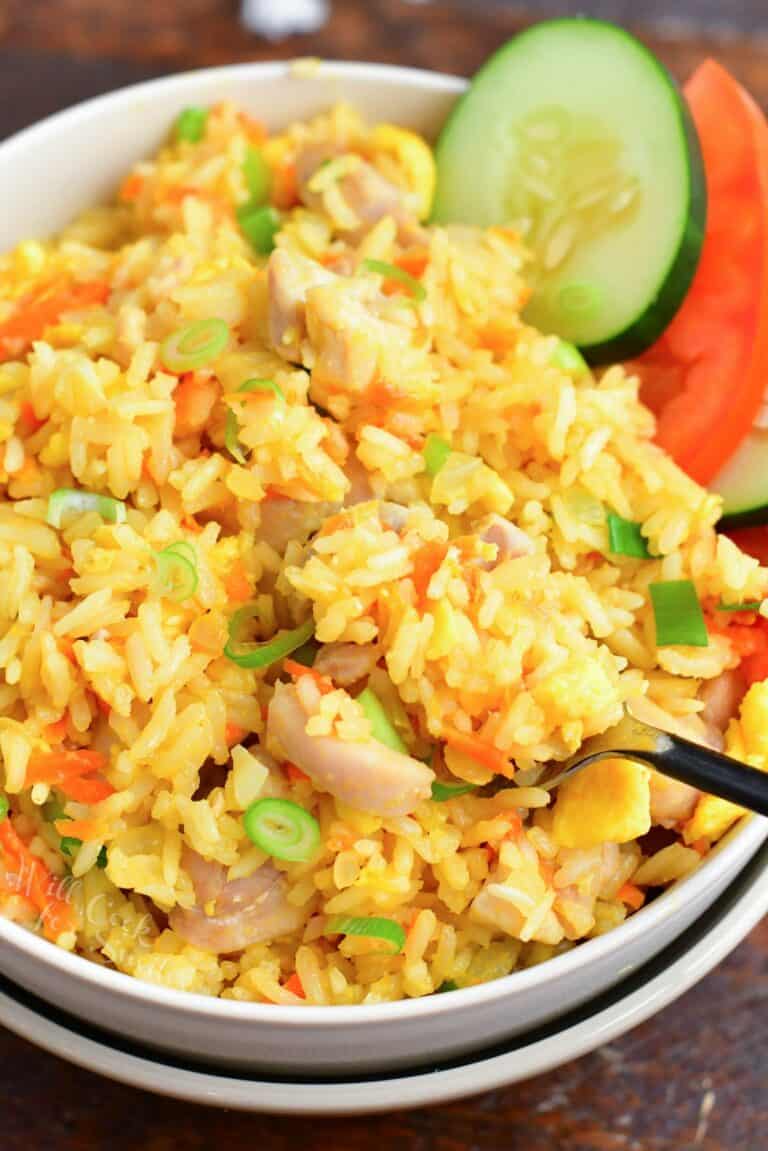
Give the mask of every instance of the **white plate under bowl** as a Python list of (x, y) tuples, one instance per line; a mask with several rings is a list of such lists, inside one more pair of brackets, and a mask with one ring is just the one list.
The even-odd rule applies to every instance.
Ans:
[[(406, 1067), (438, 1050), (454, 1057), (555, 1019), (605, 990), (655, 956), (708, 908), (745, 865), (768, 834), (767, 821), (750, 819), (734, 830), (689, 878), (671, 888), (614, 931), (535, 968), (453, 994), (379, 1005), (301, 1009), (207, 998), (149, 985), (62, 951), (15, 925), (0, 919), (0, 972), (41, 998), (129, 1040), (138, 1040), (187, 1059), (196, 1056), (232, 1068), (292, 1070), (315, 1076)], [(466, 82), (454, 77), (378, 65), (325, 63), (309, 74), (286, 64), (252, 64), (188, 73), (128, 88), (65, 111), (0, 144), (0, 249), (64, 225), (76, 212), (111, 195), (133, 163), (157, 150), (181, 107), (229, 99), (239, 101), (275, 129), (292, 119), (310, 116), (341, 99), (352, 102), (368, 117), (398, 122), (434, 136)], [(52, 196), (51, 173), (57, 173)]]
[(213, 1068), (201, 1069), (115, 1039), (55, 1010), (0, 976), (0, 1023), (45, 1050), (86, 1069), (131, 1086), (194, 1103), (253, 1112), (281, 1114), (356, 1115), (443, 1103), (523, 1081), (551, 1070), (612, 1041), (673, 1002), (708, 973), (734, 949), (768, 911), (768, 847), (764, 847), (715, 904), (678, 939), (638, 971), (606, 993), (554, 1023), (466, 1058), (433, 1062), (429, 1068), (406, 1073), (344, 1077), (329, 1081), (292, 1076), (232, 1075)]

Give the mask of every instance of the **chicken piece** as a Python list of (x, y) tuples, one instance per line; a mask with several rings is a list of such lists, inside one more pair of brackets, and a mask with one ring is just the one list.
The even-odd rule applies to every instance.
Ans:
[[(398, 227), (398, 237), (402, 244), (422, 243), (427, 235), (415, 219), (406, 202), (406, 192), (386, 178), (372, 165), (353, 153), (343, 156), (331, 144), (306, 146), (297, 156), (296, 166), (300, 197), (303, 203), (312, 210), (325, 214), (330, 209), (326, 197), (331, 187), (334, 195), (340, 198), (348, 210), (349, 218), (345, 223), (337, 222), (337, 233), (350, 244), (358, 244), (376, 223), (386, 216), (392, 217)], [(330, 173), (329, 187), (314, 177), (329, 160), (339, 159), (344, 167), (337, 175)]]
[(497, 547), (496, 559), (483, 566), (490, 568), (495, 567), (506, 560), (518, 558), (532, 554), (534, 550), (533, 542), (528, 535), (509, 520), (500, 515), (493, 513), (484, 519), (479, 526), (482, 541), (493, 544)]
[(319, 674), (329, 677), (336, 685), (346, 687), (368, 676), (376, 665), (381, 655), (381, 648), (376, 644), (333, 643), (322, 646), (316, 658), (313, 667)]
[(297, 363), (302, 361), (302, 343), (306, 336), (305, 308), (307, 291), (313, 287), (333, 281), (334, 275), (319, 264), (301, 255), (277, 248), (270, 257), (268, 265), (269, 324), (270, 340), (276, 352), (289, 362)]
[(267, 730), (269, 739), (279, 743), (288, 759), (309, 775), (316, 787), (330, 793), (351, 807), (385, 817), (394, 817), (408, 814), (423, 800), (430, 796), (434, 773), (422, 763), (407, 755), (394, 751), (378, 741), (363, 742), (342, 740), (329, 736), (309, 736), (305, 730), (309, 714), (305, 709), (295, 686), (277, 685), (269, 708)]
[(717, 732), (724, 733), (730, 720), (738, 713), (739, 706), (746, 690), (746, 684), (739, 669), (730, 669), (711, 680), (705, 682), (700, 691), (700, 699), (706, 704), (699, 716), (707, 726)]
[(303, 544), (320, 528), (325, 519), (337, 513), (344, 507), (349, 507), (368, 501), (373, 495), (366, 469), (353, 454), (348, 459), (343, 469), (350, 484), (343, 503), (298, 501), (287, 497), (273, 497), (260, 503), (260, 515), (259, 538), (265, 541), (279, 553), (283, 554), (289, 542), (295, 540)]
[[(226, 954), (241, 951), (257, 942), (267, 942), (297, 930), (304, 922), (304, 911), (287, 903), (285, 896), (285, 876), (269, 863), (264, 863), (251, 877), (227, 882), (225, 868), (220, 864), (208, 862), (185, 846), (182, 864), (192, 880), (198, 904), (193, 909), (175, 908), (169, 915), (169, 926), (186, 942), (203, 950), (217, 954)], [(213, 915), (206, 914), (205, 907), (214, 902)]]
[(690, 819), (693, 813), (700, 794), (699, 790), (691, 786), (653, 772), (650, 778), (650, 809), (652, 824), (672, 828)]

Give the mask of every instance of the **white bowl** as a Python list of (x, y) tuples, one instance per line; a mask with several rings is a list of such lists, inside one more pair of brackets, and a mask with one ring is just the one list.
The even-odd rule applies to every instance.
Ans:
[(768, 910), (768, 849), (764, 848), (692, 928), (631, 976), (561, 1020), (453, 1061), (437, 1055), (428, 1066), (407, 1072), (363, 1076), (353, 1073), (330, 1082), (311, 1076), (298, 1079), (293, 1071), (283, 1076), (256, 1072), (236, 1074), (216, 1066), (196, 1065), (145, 1049), (61, 1014), (0, 977), (0, 1023), (27, 1040), (72, 1063), (125, 1084), (190, 1102), (262, 1113), (288, 1114), (358, 1115), (444, 1103), (524, 1081), (550, 1071), (616, 1039), (667, 1006), (705, 976), (737, 946)]
[[(229, 1067), (311, 1072), (317, 1075), (407, 1066), (476, 1049), (562, 1015), (623, 978), (679, 936), (723, 892), (768, 835), (768, 822), (751, 818), (734, 830), (692, 876), (670, 889), (620, 927), (545, 964), (490, 983), (445, 995), (374, 1006), (295, 1009), (204, 998), (145, 984), (62, 951), (13, 924), (0, 920), (0, 971), (25, 988), (74, 1015), (161, 1049)], [(0, 251), (25, 238), (56, 231), (81, 209), (112, 194), (128, 167), (160, 146), (175, 115), (188, 104), (238, 100), (274, 128), (312, 114), (341, 99), (354, 103), (368, 116), (402, 123), (434, 136), (465, 83), (454, 77), (376, 65), (331, 63), (311, 72), (284, 64), (255, 64), (200, 71), (135, 86), (62, 112), (0, 145)]]

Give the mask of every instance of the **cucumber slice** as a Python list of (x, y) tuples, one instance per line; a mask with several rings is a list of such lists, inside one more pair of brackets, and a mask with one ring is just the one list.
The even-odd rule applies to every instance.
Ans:
[(709, 486), (724, 498), (724, 512), (718, 527), (733, 527), (768, 523), (768, 429), (754, 427), (735, 453)]
[(698, 137), (682, 97), (661, 63), (629, 33), (599, 20), (573, 18), (539, 23), (507, 43), (484, 65), (450, 115), (436, 146), (438, 176), (433, 218), (437, 222), (462, 222), (483, 226), (522, 223), (533, 255), (532, 296), (525, 318), (543, 330), (576, 344), (592, 364), (631, 358), (650, 346), (668, 325), (686, 295), (700, 258), (706, 214), (706, 187)]

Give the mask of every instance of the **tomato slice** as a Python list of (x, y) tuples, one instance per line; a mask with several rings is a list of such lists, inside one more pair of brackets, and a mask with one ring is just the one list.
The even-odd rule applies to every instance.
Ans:
[(658, 415), (657, 440), (698, 483), (711, 481), (751, 428), (768, 381), (768, 122), (750, 96), (722, 66), (709, 59), (700, 66), (684, 89), (701, 141), (708, 192), (707, 226), (699, 268), (683, 305), (661, 339), (633, 365), (641, 377), (641, 398)]
[(749, 527), (731, 529), (725, 532), (742, 551), (758, 559), (763, 566), (768, 566), (768, 526), (751, 526)]

